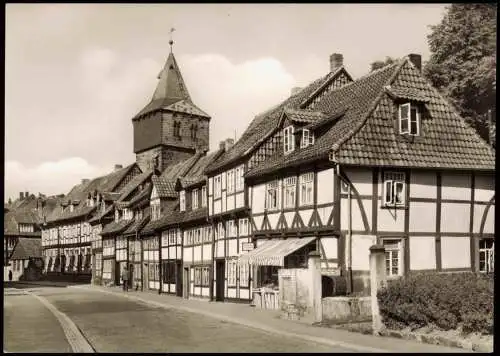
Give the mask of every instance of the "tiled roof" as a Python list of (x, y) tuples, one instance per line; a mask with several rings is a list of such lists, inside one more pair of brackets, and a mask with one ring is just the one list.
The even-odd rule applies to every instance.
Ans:
[(127, 227), (123, 233), (123, 235), (135, 234), (135, 233), (140, 231), (150, 220), (150, 213), (148, 209), (141, 220), (135, 220), (132, 224)]
[(194, 105), (190, 96), (182, 76), (181, 72), (174, 55), (170, 53), (162, 70), (158, 76), (159, 80), (151, 101), (133, 118), (135, 119), (145, 114), (161, 109), (188, 113), (200, 116), (208, 117), (210, 116)]
[(75, 207), (73, 211), (72, 212), (67, 208), (63, 210), (60, 208), (55, 209), (54, 213), (55, 211), (56, 216), (52, 216), (46, 220), (48, 221), (46, 222), (54, 222), (60, 220), (64, 220), (82, 217), (93, 212), (96, 208), (96, 206), (78, 206), (80, 207)]
[(19, 230), (17, 225), (16, 216), (14, 211), (10, 211), (4, 214), (4, 235), (8, 234), (9, 235), (17, 235), (19, 234)]
[(10, 260), (23, 260), (31, 258), (42, 258), (42, 253), (41, 238), (26, 238), (20, 237), (14, 248)]
[(114, 201), (118, 200), (121, 195), (121, 193), (119, 192), (101, 192), (102, 196), (105, 201)]
[(188, 178), (179, 178), (178, 183), (178, 185), (176, 185), (176, 189), (180, 190), (188, 188), (192, 186), (200, 184), (206, 181), (206, 176), (202, 175), (200, 176), (193, 177), (189, 176)]
[(288, 119), (295, 122), (306, 123), (311, 123), (316, 122), (322, 120), (326, 117), (326, 114), (317, 111), (305, 110), (301, 110), (286, 108), (284, 111)]
[(409, 100), (423, 102), (429, 102), (430, 100), (425, 94), (425, 93), (419, 90), (413, 88), (405, 87), (401, 87), (397, 88), (390, 86), (385, 87), (385, 89), (388, 94), (393, 98)]
[(238, 141), (226, 152), (222, 154), (220, 158), (208, 165), (206, 171), (211, 172), (221, 168), (249, 153), (255, 147), (257, 142), (259, 142), (273, 130), (277, 127), (283, 108), (299, 109), (302, 103), (310, 97), (312, 93), (336, 76), (341, 71), (329, 72), (326, 76), (316, 80), (278, 105), (267, 111), (255, 117)]
[(136, 195), (129, 201), (129, 206), (133, 207), (145, 201), (149, 204), (149, 198), (151, 193), (152, 187), (151, 183), (147, 183), (143, 190), (141, 191)]
[(163, 172), (160, 177), (165, 180), (175, 181), (179, 177), (184, 176), (188, 171), (192, 169), (199, 159), (205, 155), (201, 152), (197, 152), (192, 156), (185, 160), (183, 160), (167, 167)]
[(162, 215), (159, 219), (155, 220), (151, 220), (142, 228), (141, 233), (142, 234), (148, 234), (152, 233), (161, 225), (163, 220), (168, 218), (171, 214), (175, 213), (175, 209), (178, 205), (178, 201), (176, 200), (172, 200), (170, 201), (166, 201), (164, 207), (162, 214)]
[(324, 118), (315, 122), (310, 123), (310, 124), (305, 126), (305, 128), (311, 130), (311, 131), (315, 131), (327, 125), (331, 125), (332, 124), (343, 116), (347, 110), (345, 109), (341, 109), (336, 112), (327, 116)]
[(175, 198), (177, 197), (177, 193), (175, 190), (175, 181), (171, 180), (167, 180), (157, 176), (153, 176), (152, 178), (152, 182), (156, 190), (159, 197), (160, 198)]
[(212, 162), (218, 158), (224, 151), (222, 148), (213, 152), (208, 153), (200, 158), (199, 159), (183, 177), (179, 177), (177, 181), (176, 186), (177, 188), (177, 183), (181, 185), (179, 186), (184, 189), (194, 185), (199, 184), (205, 181), (206, 177), (204, 173), (205, 168)]
[[(317, 104), (316, 109), (329, 113), (333, 112), (338, 108), (347, 108), (345, 114), (324, 134), (317, 139), (314, 145), (301, 149), (286, 156), (281, 152), (248, 172), (247, 177), (259, 176), (281, 168), (298, 165), (320, 159), (326, 159), (332, 149), (335, 161), (339, 163), (366, 166), (382, 166), (424, 168), (441, 168), (475, 170), (495, 170), (495, 153), (454, 110), (452, 106), (433, 88), (425, 80), (415, 67), (406, 58), (396, 63), (385, 67), (325, 95)], [(398, 92), (417, 92), (429, 100), (425, 105), (421, 126), (421, 135), (413, 141), (405, 138), (397, 133), (393, 123), (396, 107), (393, 100), (384, 89), (388, 84)]]
[(113, 221), (106, 225), (101, 232), (101, 235), (110, 235), (119, 234), (131, 224), (133, 223), (133, 220), (122, 220), (118, 222)]
[(152, 170), (148, 170), (136, 176), (128, 183), (125, 186), (122, 190), (119, 198), (118, 201), (122, 201), (127, 199), (132, 192), (141, 184), (145, 181), (152, 175), (153, 171)]
[(99, 220), (106, 216), (115, 210), (113, 205), (109, 205), (104, 211), (97, 214), (92, 218), (89, 220), (89, 224), (93, 224), (99, 222)]

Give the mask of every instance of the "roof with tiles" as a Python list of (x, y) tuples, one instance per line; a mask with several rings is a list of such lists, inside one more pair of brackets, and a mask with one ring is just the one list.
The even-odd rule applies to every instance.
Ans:
[(134, 222), (134, 220), (121, 220), (117, 222), (113, 221), (106, 225), (101, 232), (101, 236), (107, 235), (111, 235), (118, 234), (125, 230), (128, 226)]
[(153, 170), (148, 170), (133, 178), (130, 182), (126, 184), (124, 188), (122, 189), (121, 194), (117, 201), (122, 201), (127, 199), (139, 185), (143, 183), (153, 174)]
[[(429, 84), (407, 58), (373, 72), (343, 87), (329, 93), (317, 104), (316, 109), (329, 113), (339, 108), (346, 108), (345, 114), (311, 146), (301, 149), (286, 156), (281, 152), (248, 172), (246, 177), (253, 177), (269, 173), (277, 169), (298, 165), (321, 158), (327, 158), (330, 151), (334, 150), (336, 162), (343, 164), (420, 168), (439, 168), (477, 170), (495, 170), (495, 153), (456, 112), (452, 106)], [(420, 136), (409, 140), (396, 132), (393, 121), (397, 112), (397, 107), (392, 96), (383, 89), (388, 85), (398, 93), (419, 93), (419, 99), (425, 98), (425, 107)]]
[(150, 234), (154, 232), (160, 225), (161, 227), (162, 222), (164, 219), (168, 219), (172, 214), (175, 214), (176, 208), (177, 206), (178, 208), (178, 201), (176, 200), (170, 200), (172, 201), (167, 201), (164, 208), (162, 212), (162, 217), (160, 217), (160, 219), (155, 220), (151, 220), (142, 228), (141, 233), (142, 234)]
[(95, 178), (87, 182), (82, 183), (74, 187), (63, 200), (64, 202), (79, 200), (78, 205), (74, 207), (73, 212), (68, 208), (61, 206), (56, 207), (53, 211), (47, 218), (47, 222), (55, 222), (60, 220), (64, 220), (83, 217), (93, 212), (96, 208), (96, 206), (86, 206), (86, 199), (89, 193), (96, 191), (105, 192), (113, 191), (132, 168), (136, 164), (134, 163), (126, 167), (110, 173), (107, 175)]
[(199, 184), (205, 181), (206, 177), (204, 173), (205, 168), (212, 162), (218, 158), (224, 151), (224, 149), (219, 149), (215, 151), (207, 154), (199, 159), (184, 176), (179, 178), (176, 184), (176, 188), (178, 182), (182, 188), (187, 188), (191, 186)]
[(139, 205), (143, 205), (140, 203), (147, 202), (149, 205), (149, 199), (151, 192), (152, 188), (152, 184), (151, 183), (147, 183), (145, 187), (129, 201), (129, 206), (131, 207), (135, 207)]
[[(268, 173), (274, 170), (290, 166), (298, 165), (318, 159), (327, 158), (333, 142), (343, 137), (348, 133), (351, 127), (355, 125), (358, 119), (366, 108), (379, 94), (385, 84), (395, 72), (397, 65), (392, 65), (383, 68), (333, 91), (329, 93), (317, 104), (317, 108), (325, 113), (330, 114), (337, 112), (341, 107), (344, 112), (342, 118), (336, 122), (326, 133), (316, 138), (314, 145), (299, 149), (285, 156), (281, 149), (272, 157), (247, 172), (244, 176), (251, 177)], [(331, 103), (328, 106), (323, 103), (325, 102)]]
[(177, 193), (175, 190), (175, 181), (171, 180), (162, 179), (162, 178), (157, 176), (153, 176), (152, 178), (152, 182), (155, 188), (159, 198), (175, 198), (177, 197)]
[(98, 222), (104, 217), (111, 214), (114, 210), (114, 206), (113, 205), (109, 205), (104, 211), (100, 210), (99, 209), (99, 213), (89, 220), (89, 224), (93, 224)]
[(339, 69), (324, 76), (316, 80), (298, 92), (294, 94), (278, 105), (261, 114), (256, 116), (237, 142), (226, 152), (218, 159), (214, 162), (208, 165), (206, 171), (209, 172), (215, 171), (227, 165), (248, 153), (261, 139), (269, 134), (271, 130), (277, 128), (283, 109), (300, 109), (302, 103), (307, 101), (313, 93), (317, 93), (317, 90), (332, 80), (338, 75), (345, 72), (345, 68), (341, 67)]
[(299, 110), (287, 108), (284, 111), (288, 119), (295, 122), (308, 123), (313, 123), (322, 120), (326, 117), (326, 114), (317, 111), (305, 110)]
[(20, 237), (14, 248), (10, 260), (25, 260), (31, 258), (42, 258), (42, 250), (41, 239), (35, 238), (26, 238)]
[(123, 231), (123, 235), (127, 235), (134, 234), (138, 233), (150, 220), (150, 213), (148, 209), (141, 219), (137, 220), (136, 220)]

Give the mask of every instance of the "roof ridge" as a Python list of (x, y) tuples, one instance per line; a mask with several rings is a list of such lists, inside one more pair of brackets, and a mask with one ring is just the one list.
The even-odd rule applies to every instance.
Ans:
[[(368, 111), (367, 111), (362, 120), (344, 136), (340, 141), (333, 144), (331, 148), (331, 151), (335, 152), (339, 151), (341, 146), (351, 138), (356, 133), (364, 126), (368, 118), (376, 107), (385, 93), (384, 90), (382, 89), (378, 95), (374, 100)], [(403, 67), (409, 60), (408, 58), (404, 58), (398, 63), (393, 64), (384, 67), (372, 72), (368, 75), (361, 78), (342, 87), (343, 88), (355, 82), (359, 83), (362, 78), (365, 79), (375, 73), (375, 72), (380, 73), (382, 69), (387, 69), (391, 67), (396, 66), (394, 72), (384, 85), (381, 87), (384, 88), (387, 85), (392, 84)]]
[[(337, 68), (332, 72), (332, 71), (328, 72), (326, 76), (324, 76), (325, 80), (323, 84), (322, 84), (317, 88), (299, 104), (299, 108), (305, 105), (310, 102), (313, 98), (327, 86), (331, 80), (333, 80), (343, 69), (352, 81), (350, 82), (354, 81), (351, 75), (346, 70), (344, 65), (342, 64), (341, 66)], [(320, 77), (318, 80), (321, 79)], [(330, 76), (329, 78), (327, 77)]]

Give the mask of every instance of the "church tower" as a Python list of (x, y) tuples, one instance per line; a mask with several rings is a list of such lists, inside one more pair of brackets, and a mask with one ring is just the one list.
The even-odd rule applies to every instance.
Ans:
[[(132, 120), (134, 133), (134, 151), (137, 163), (142, 170), (152, 169), (155, 163), (161, 172), (169, 165), (188, 158), (197, 151), (209, 151), (209, 124), (211, 119), (209, 115), (197, 107), (192, 101), (173, 53), (172, 48), (164, 67), (158, 75), (158, 83), (151, 100)], [(171, 47), (173, 43), (171, 39), (170, 43)]]

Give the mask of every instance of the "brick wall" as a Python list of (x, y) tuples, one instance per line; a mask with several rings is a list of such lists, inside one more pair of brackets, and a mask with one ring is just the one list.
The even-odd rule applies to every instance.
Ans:
[(184, 149), (180, 148), (168, 147), (163, 146), (159, 146), (140, 153), (136, 154), (136, 162), (143, 172), (149, 168), (153, 157), (158, 156), (160, 161), (158, 162), (160, 171), (162, 171), (170, 165), (180, 161), (185, 160), (189, 158), (195, 153), (194, 151), (190, 152)]
[[(204, 149), (209, 150), (209, 119), (180, 113), (163, 113), (162, 120), (162, 143), (168, 145), (194, 149), (198, 148), (202, 150)], [(174, 136), (174, 122), (180, 122), (180, 137)], [(193, 125), (197, 126), (197, 132), (195, 140), (191, 136), (191, 126)]]

